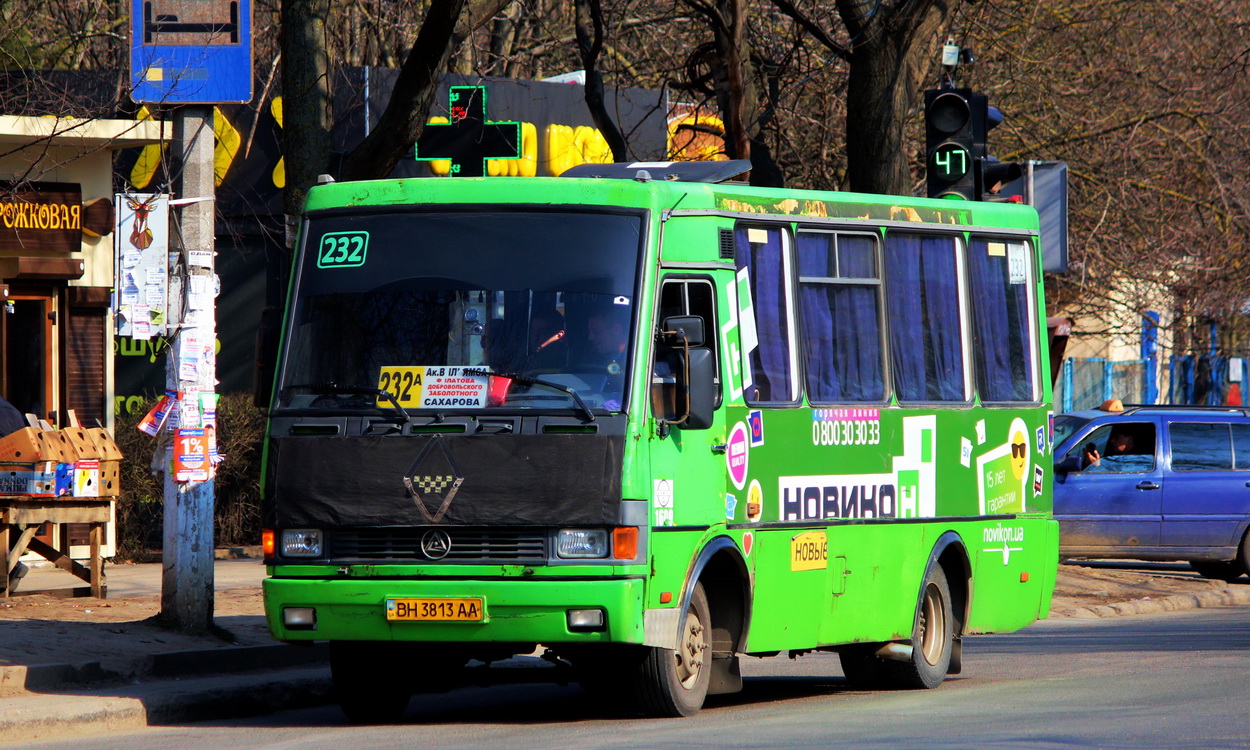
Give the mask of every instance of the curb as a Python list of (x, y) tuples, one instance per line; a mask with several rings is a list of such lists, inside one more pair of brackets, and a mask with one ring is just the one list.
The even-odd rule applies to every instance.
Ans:
[(1075, 608), (1069, 613), (1050, 616), (1056, 619), (1068, 618), (1073, 619), (1103, 618), (1146, 614), (1171, 611), (1180, 611), (1212, 607), (1250, 604), (1250, 587), (1212, 591), (1189, 594), (1178, 594), (1164, 597), (1139, 599), (1111, 604)]
[(116, 689), (66, 694), (34, 694), (5, 700), (5, 710), (0, 713), (0, 742), (29, 742), (34, 734), (47, 733), (62, 737), (76, 734), (146, 728), (152, 726), (260, 715), (283, 710), (327, 704), (332, 699), (328, 667), (306, 667), (262, 674), (226, 675), (182, 682), (166, 681), (128, 685)]
[(69, 689), (87, 690), (148, 680), (184, 680), (223, 675), (328, 665), (328, 649), (325, 644), (303, 647), (284, 644), (259, 646), (240, 646), (215, 649), (163, 653), (123, 662), (95, 661), (73, 664), (58, 664), (0, 667), (0, 699), (54, 692)]

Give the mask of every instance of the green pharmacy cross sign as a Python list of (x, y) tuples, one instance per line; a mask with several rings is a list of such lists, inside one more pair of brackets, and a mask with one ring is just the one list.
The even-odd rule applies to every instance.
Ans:
[(486, 86), (451, 86), (449, 91), (450, 123), (427, 124), (416, 145), (414, 157), (417, 161), (451, 160), (451, 176), (481, 177), (486, 174), (487, 159), (520, 159), (521, 127), (519, 122), (486, 121)]

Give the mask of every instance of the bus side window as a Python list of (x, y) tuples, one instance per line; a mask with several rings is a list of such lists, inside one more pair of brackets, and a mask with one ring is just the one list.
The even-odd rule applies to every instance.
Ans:
[(880, 307), (881, 289), (876, 237), (869, 234), (837, 233), (825, 230), (808, 229), (799, 231), (796, 238), (796, 252), (799, 271), (799, 306), (807, 393), (811, 403), (881, 402), (885, 399), (884, 358)]
[[(720, 327), (717, 322), (715, 293), (712, 281), (706, 278), (665, 279), (661, 288), (657, 324), (670, 317), (690, 315), (702, 318), (704, 323), (705, 345), (712, 352), (716, 382), (715, 406), (719, 407), (722, 399), (718, 349), (718, 334)], [(657, 377), (667, 377), (670, 365), (657, 356), (656, 366), (653, 374)]]
[[(792, 330), (790, 324), (790, 252), (788, 234), (778, 227), (755, 227), (740, 225), (735, 228), (735, 254), (738, 273), (745, 273), (747, 283), (745, 289), (740, 289), (738, 303), (744, 315), (754, 316), (753, 325), (739, 325), (743, 348), (749, 359), (749, 372), (744, 372), (744, 392), (747, 403), (791, 403), (799, 399), (799, 391)], [(749, 340), (751, 328), (754, 340)]]
[(895, 392), (901, 402), (966, 402), (969, 398), (965, 377), (964, 349), (961, 312), (964, 308), (958, 243), (953, 237), (894, 232), (887, 235), (885, 247), (886, 292), (890, 351)]

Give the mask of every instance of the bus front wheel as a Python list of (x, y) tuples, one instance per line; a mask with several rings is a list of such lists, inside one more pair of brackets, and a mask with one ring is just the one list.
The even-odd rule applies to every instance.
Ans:
[(948, 580), (941, 566), (935, 564), (926, 575), (913, 628), (910, 657), (902, 660), (881, 657), (876, 654), (883, 644), (861, 644), (845, 647), (839, 654), (845, 676), (852, 687), (870, 689), (930, 689), (941, 685), (949, 671), (951, 663), (955, 623)]
[(679, 630), (675, 649), (650, 648), (643, 659), (638, 672), (637, 694), (642, 708), (649, 715), (670, 717), (691, 716), (700, 710), (708, 692), (711, 670), (711, 656), (709, 635), (710, 617), (708, 600), (701, 584), (696, 582), (685, 617)]
[(337, 702), (349, 721), (355, 724), (394, 723), (403, 717), (411, 698), (411, 689), (405, 685), (402, 678), (392, 677), (405, 671), (396, 668), (394, 654), (387, 652), (386, 644), (355, 642), (330, 642), (330, 661), (332, 682)]

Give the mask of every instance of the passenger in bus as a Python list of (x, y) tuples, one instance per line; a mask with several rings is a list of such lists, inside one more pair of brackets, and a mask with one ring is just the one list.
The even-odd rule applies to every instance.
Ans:
[(624, 369), (628, 334), (628, 322), (623, 311), (615, 308), (594, 311), (587, 321), (588, 347), (583, 361), (587, 363), (589, 371), (606, 375), (601, 384), (596, 384), (604, 399), (603, 406), (610, 411), (620, 411), (625, 377)]
[(530, 319), (530, 340), (525, 370), (533, 372), (557, 372), (565, 370), (568, 355), (565, 337), (564, 316), (558, 309), (535, 309)]

